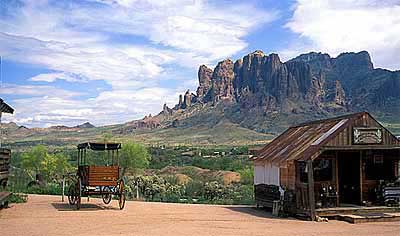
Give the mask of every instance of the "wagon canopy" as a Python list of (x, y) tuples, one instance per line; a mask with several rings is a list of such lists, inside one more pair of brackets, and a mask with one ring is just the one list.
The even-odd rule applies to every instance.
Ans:
[(108, 143), (90, 142), (85, 142), (87, 143), (82, 143), (77, 146), (79, 150), (80, 149), (89, 149), (97, 151), (110, 150), (116, 150), (121, 149), (121, 143)]

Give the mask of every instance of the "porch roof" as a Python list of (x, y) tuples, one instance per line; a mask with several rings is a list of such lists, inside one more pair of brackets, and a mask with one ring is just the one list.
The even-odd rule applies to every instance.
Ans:
[(14, 109), (12, 108), (7, 104), (0, 98), (0, 112), (9, 113), (11, 113), (11, 115), (14, 111)]

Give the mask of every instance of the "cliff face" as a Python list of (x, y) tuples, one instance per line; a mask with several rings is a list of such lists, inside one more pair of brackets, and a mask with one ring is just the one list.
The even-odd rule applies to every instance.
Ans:
[(188, 112), (180, 112), (178, 116), (173, 116), (175, 120), (190, 116), (194, 116), (210, 107), (215, 107), (214, 112), (238, 123), (255, 128), (261, 125), (269, 125), (265, 122), (272, 117), (300, 114), (300, 118), (305, 120), (316, 114), (323, 117), (354, 111), (365, 110), (372, 112), (399, 112), (398, 105), (400, 101), (400, 72), (394, 72), (374, 68), (369, 53), (364, 51), (357, 53), (344, 53), (335, 58), (331, 58), (328, 54), (314, 53), (303, 54), (286, 62), (282, 62), (277, 54), (266, 55), (261, 51), (255, 51), (234, 62), (228, 59), (219, 62), (214, 69), (201, 65), (198, 72), (199, 86), (195, 95), (187, 91), (184, 96), (180, 96), (179, 103), (169, 113), (180, 110), (192, 110), (188, 116)]
[(226, 60), (219, 62), (214, 71), (212, 77), (212, 85), (209, 92), (211, 94), (211, 98), (213, 103), (217, 103), (220, 101), (234, 101), (234, 92), (233, 83), (234, 79), (233, 62), (230, 60)]
[[(213, 70), (203, 65), (199, 69), (199, 86), (197, 90), (197, 94), (198, 102), (205, 104), (210, 103), (216, 104), (220, 102), (227, 102), (240, 104), (241, 108), (248, 109), (260, 107), (266, 112), (279, 111), (285, 111), (290, 112), (292, 107), (286, 105), (290, 101), (300, 101), (308, 103), (313, 106), (321, 107), (325, 97), (325, 77), (324, 73), (313, 74), (311, 66), (305, 62), (299, 60), (283, 63), (277, 54), (266, 55), (260, 51), (256, 51), (238, 60), (234, 63), (229, 59), (219, 62), (215, 69)], [(186, 93), (183, 100), (181, 97), (177, 106), (184, 109), (190, 106), (186, 101), (189, 92)], [(344, 99), (344, 91), (340, 90), (336, 99)], [(340, 100), (340, 104), (344, 105), (344, 101)]]
[(212, 84), (212, 80), (213, 70), (204, 65), (201, 65), (198, 71), (199, 85), (199, 86), (197, 90), (197, 95), (199, 99), (200, 102), (206, 101), (206, 97), (209, 90)]

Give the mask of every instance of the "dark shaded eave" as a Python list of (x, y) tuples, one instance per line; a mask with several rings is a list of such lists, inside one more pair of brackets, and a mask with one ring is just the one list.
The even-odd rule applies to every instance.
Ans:
[(7, 104), (0, 98), (0, 112), (8, 113), (13, 114), (14, 110), (14, 109)]

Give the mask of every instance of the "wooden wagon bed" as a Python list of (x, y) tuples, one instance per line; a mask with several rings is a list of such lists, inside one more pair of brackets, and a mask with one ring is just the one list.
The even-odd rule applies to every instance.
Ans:
[(80, 166), (80, 171), (82, 171), (83, 176), (88, 177), (84, 179), (83, 180), (83, 184), (89, 186), (116, 186), (119, 179), (119, 167), (117, 166)]

